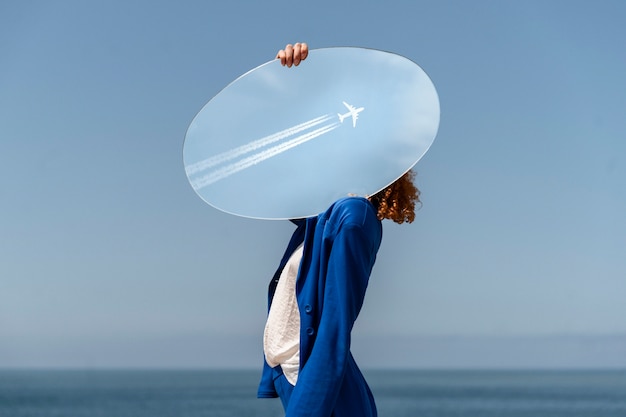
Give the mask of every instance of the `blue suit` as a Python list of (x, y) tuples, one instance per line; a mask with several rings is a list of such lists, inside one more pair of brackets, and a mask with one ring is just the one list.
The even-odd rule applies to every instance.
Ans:
[[(351, 331), (363, 303), (369, 278), (382, 238), (382, 227), (373, 205), (364, 198), (352, 197), (339, 200), (326, 211), (318, 216), (295, 222), (298, 226), (289, 243), (278, 270), (270, 284), (269, 299), (271, 303), (280, 273), (290, 256), (300, 243), (304, 242), (304, 250), (296, 284), (296, 295), (301, 318), (300, 339), (300, 369), (297, 384), (287, 395), (281, 394), (287, 417), (375, 417), (377, 413), (372, 394), (350, 352)], [(259, 398), (271, 398), (279, 396), (273, 381), (283, 375), (279, 365), (273, 369), (265, 362), (258, 392)]]

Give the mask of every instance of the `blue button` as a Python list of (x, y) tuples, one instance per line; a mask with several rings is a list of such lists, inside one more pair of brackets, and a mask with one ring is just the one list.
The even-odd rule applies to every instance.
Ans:
[(315, 331), (312, 327), (309, 327), (306, 329), (307, 335), (311, 336), (314, 335)]
[(312, 308), (311, 305), (307, 304), (304, 307), (305, 312), (308, 314), (310, 314), (312, 312)]

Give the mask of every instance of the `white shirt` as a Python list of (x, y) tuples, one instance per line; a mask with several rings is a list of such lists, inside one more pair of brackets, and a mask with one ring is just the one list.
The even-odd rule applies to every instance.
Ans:
[(303, 251), (302, 243), (292, 254), (281, 273), (275, 292), (270, 309), (264, 332), (264, 352), (267, 363), (272, 367), (280, 365), (287, 380), (295, 386), (298, 377), (300, 345), (300, 315), (296, 297), (296, 282)]

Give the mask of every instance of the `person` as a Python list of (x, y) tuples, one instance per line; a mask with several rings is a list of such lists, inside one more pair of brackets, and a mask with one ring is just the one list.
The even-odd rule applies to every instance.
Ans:
[[(369, 198), (347, 196), (335, 202), (323, 213), (314, 217), (292, 220), (296, 227), (269, 287), (268, 301), (269, 309), (263, 341), (265, 359), (258, 394), (259, 398), (280, 398), (287, 417), (377, 417), (376, 405), (370, 389), (350, 352), (351, 332), (363, 304), (368, 282), (382, 238), (382, 219), (389, 219), (397, 223), (411, 223), (415, 217), (415, 206), (419, 201), (420, 192), (413, 183), (414, 171), (409, 171), (392, 184)], [(285, 67), (298, 66), (308, 55), (308, 46), (304, 43), (297, 43), (280, 50), (276, 56)]]

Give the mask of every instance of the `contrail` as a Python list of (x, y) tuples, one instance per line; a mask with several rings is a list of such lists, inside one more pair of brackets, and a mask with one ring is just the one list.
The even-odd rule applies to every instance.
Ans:
[(228, 165), (200, 178), (190, 181), (194, 190), (198, 190), (216, 182), (231, 175), (272, 157), (333, 130), (340, 125), (336, 122), (329, 125), (324, 126), (300, 136), (272, 147), (266, 150), (250, 156), (232, 164)]
[(260, 148), (281, 140), (334, 118), (334, 116), (325, 115), (286, 129), (230, 150), (213, 156), (204, 160), (186, 166), (185, 169), (188, 176), (226, 162), (245, 154), (256, 150)]

